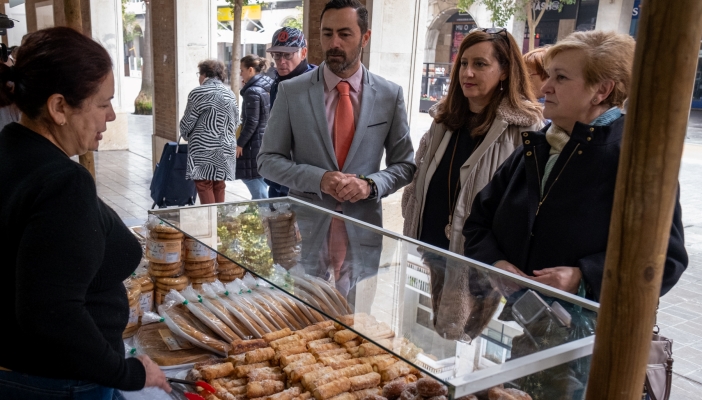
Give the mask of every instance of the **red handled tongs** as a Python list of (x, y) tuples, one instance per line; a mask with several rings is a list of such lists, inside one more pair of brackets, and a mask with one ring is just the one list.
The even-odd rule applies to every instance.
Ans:
[[(212, 386), (207, 383), (203, 381), (192, 381), (173, 378), (167, 378), (168, 383), (178, 383), (195, 387), (199, 387), (208, 392), (212, 394), (216, 394), (216, 390)], [(201, 396), (194, 393), (186, 392), (176, 386), (172, 385), (170, 386), (177, 391), (181, 392), (188, 400), (206, 400)]]

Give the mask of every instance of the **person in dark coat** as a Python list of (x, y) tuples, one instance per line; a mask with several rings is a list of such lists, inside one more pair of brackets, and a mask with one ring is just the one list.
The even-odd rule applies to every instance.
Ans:
[[(317, 66), (307, 62), (307, 50), (306, 41), (303, 32), (299, 29), (288, 27), (284, 27), (274, 32), (272, 39), (272, 46), (266, 50), (276, 62), (276, 69), (274, 79), (270, 92), (270, 108), (272, 109), (277, 96), (279, 83), (294, 78), (317, 68)], [(289, 188), (266, 179), (264, 180), (269, 186), (269, 198), (288, 196)]]
[(256, 55), (247, 55), (241, 59), (241, 75), (244, 86), (240, 91), (243, 101), (241, 119), (242, 129), (237, 141), (236, 158), (237, 156), (236, 179), (241, 179), (248, 188), (254, 200), (268, 198), (268, 187), (262, 177), (258, 174), (256, 158), (260, 149), (264, 132), (268, 121), (270, 110), (270, 91), (273, 80), (266, 75), (266, 60)]
[[(610, 223), (625, 119), (622, 109), (630, 87), (635, 45), (631, 36), (610, 32), (591, 31), (574, 33), (548, 50), (545, 61), (548, 78), (542, 88), (545, 98), (544, 116), (553, 122), (541, 131), (521, 133), (523, 145), (510, 156), (473, 202), (472, 211), (464, 226), (464, 252), (466, 256), (549, 286), (596, 301), (600, 298)], [(518, 385), (535, 399), (583, 399), (589, 362), (574, 361), (518, 380)], [(512, 359), (549, 347), (594, 334), (595, 318), (585, 311), (561, 301), (573, 318), (571, 328), (563, 329), (545, 324), (523, 326), (525, 334), (513, 338)], [(684, 243), (679, 197), (673, 214), (660, 294), (664, 295), (676, 284), (689, 263)], [(495, 285), (507, 299), (505, 310), (512, 310), (512, 305), (527, 292), (514, 283)], [(499, 318), (509, 320), (511, 315), (504, 311)]]
[[(545, 94), (544, 116), (554, 121), (541, 131), (522, 133), (523, 146), (510, 157), (488, 185), (477, 197), (463, 231), (466, 240), (464, 255), (531, 278), (545, 284), (598, 301), (600, 293), (620, 150), (625, 118), (621, 111), (630, 84), (634, 47), (633, 39), (626, 35), (592, 31), (575, 33), (549, 50), (547, 57), (549, 77), (542, 89)], [(684, 241), (679, 200), (675, 208), (661, 291), (661, 295), (667, 293), (678, 280), (688, 263)], [(592, 76), (600, 77), (598, 81), (589, 81)]]

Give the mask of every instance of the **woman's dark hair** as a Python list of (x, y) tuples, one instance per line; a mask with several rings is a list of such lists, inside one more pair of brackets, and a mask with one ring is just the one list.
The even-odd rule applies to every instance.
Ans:
[(23, 43), (18, 50), (16, 64), (12, 67), (0, 64), (0, 106), (7, 106), (14, 103), (27, 117), (34, 119), (40, 116), (50, 96), (61, 93), (68, 105), (75, 108), (80, 108), (86, 99), (97, 93), (101, 84), (112, 70), (112, 61), (106, 50), (98, 43), (71, 28), (63, 27), (54, 27), (32, 33), (23, 38)]
[(241, 64), (246, 68), (253, 68), (257, 74), (265, 73), (267, 69), (267, 60), (257, 55), (251, 54), (244, 57), (240, 60)]
[(226, 81), (226, 72), (224, 64), (220, 60), (209, 59), (202, 61), (198, 64), (199, 73), (207, 78), (215, 78), (221, 81)]
[(477, 117), (473, 124), (472, 137), (482, 136), (488, 132), (497, 114), (497, 109), (505, 98), (509, 103), (510, 107), (541, 119), (540, 107), (536, 102), (530, 88), (527, 70), (517, 44), (511, 34), (505, 31), (498, 33), (489, 33), (481, 31), (474, 31), (466, 36), (461, 43), (451, 74), (447, 96), (442, 99), (437, 110), (436, 122), (444, 124), (449, 130), (456, 131), (467, 125), (473, 113), (469, 110), (469, 102), (463, 93), (460, 82), (461, 57), (466, 50), (472, 46), (482, 42), (491, 42), (493, 49), (493, 55), (499, 62), (502, 72), (507, 73), (507, 78), (502, 82), (503, 90), (495, 89), (489, 103)]
[(325, 4), (325, 6), (320, 16), (320, 21), (327, 10), (332, 9), (336, 9), (351, 8), (357, 11), (357, 21), (362, 35), (368, 31), (369, 21), (369, 16), (367, 8), (361, 3), (357, 0), (331, 0)]

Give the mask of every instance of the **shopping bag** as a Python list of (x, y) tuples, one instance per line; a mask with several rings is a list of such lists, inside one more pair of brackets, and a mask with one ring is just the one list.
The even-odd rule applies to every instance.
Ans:
[(151, 197), (154, 201), (152, 208), (159, 207), (194, 205), (196, 200), (197, 193), (195, 182), (185, 178), (187, 163), (188, 144), (178, 144), (174, 142), (169, 142), (165, 144), (161, 158), (159, 162), (156, 166), (150, 188), (151, 192)]

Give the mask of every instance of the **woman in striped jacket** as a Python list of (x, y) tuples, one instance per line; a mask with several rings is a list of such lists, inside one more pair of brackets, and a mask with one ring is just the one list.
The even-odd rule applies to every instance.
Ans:
[(195, 181), (201, 204), (221, 203), (225, 198), (226, 181), (235, 180), (236, 158), (236, 139), (235, 134), (238, 124), (238, 109), (235, 95), (223, 82), (225, 78), (225, 68), (222, 62), (215, 60), (205, 60), (198, 64), (200, 86), (193, 89), (189, 95), (186, 109), (180, 124), (181, 136), (188, 141), (188, 158), (186, 178)]

